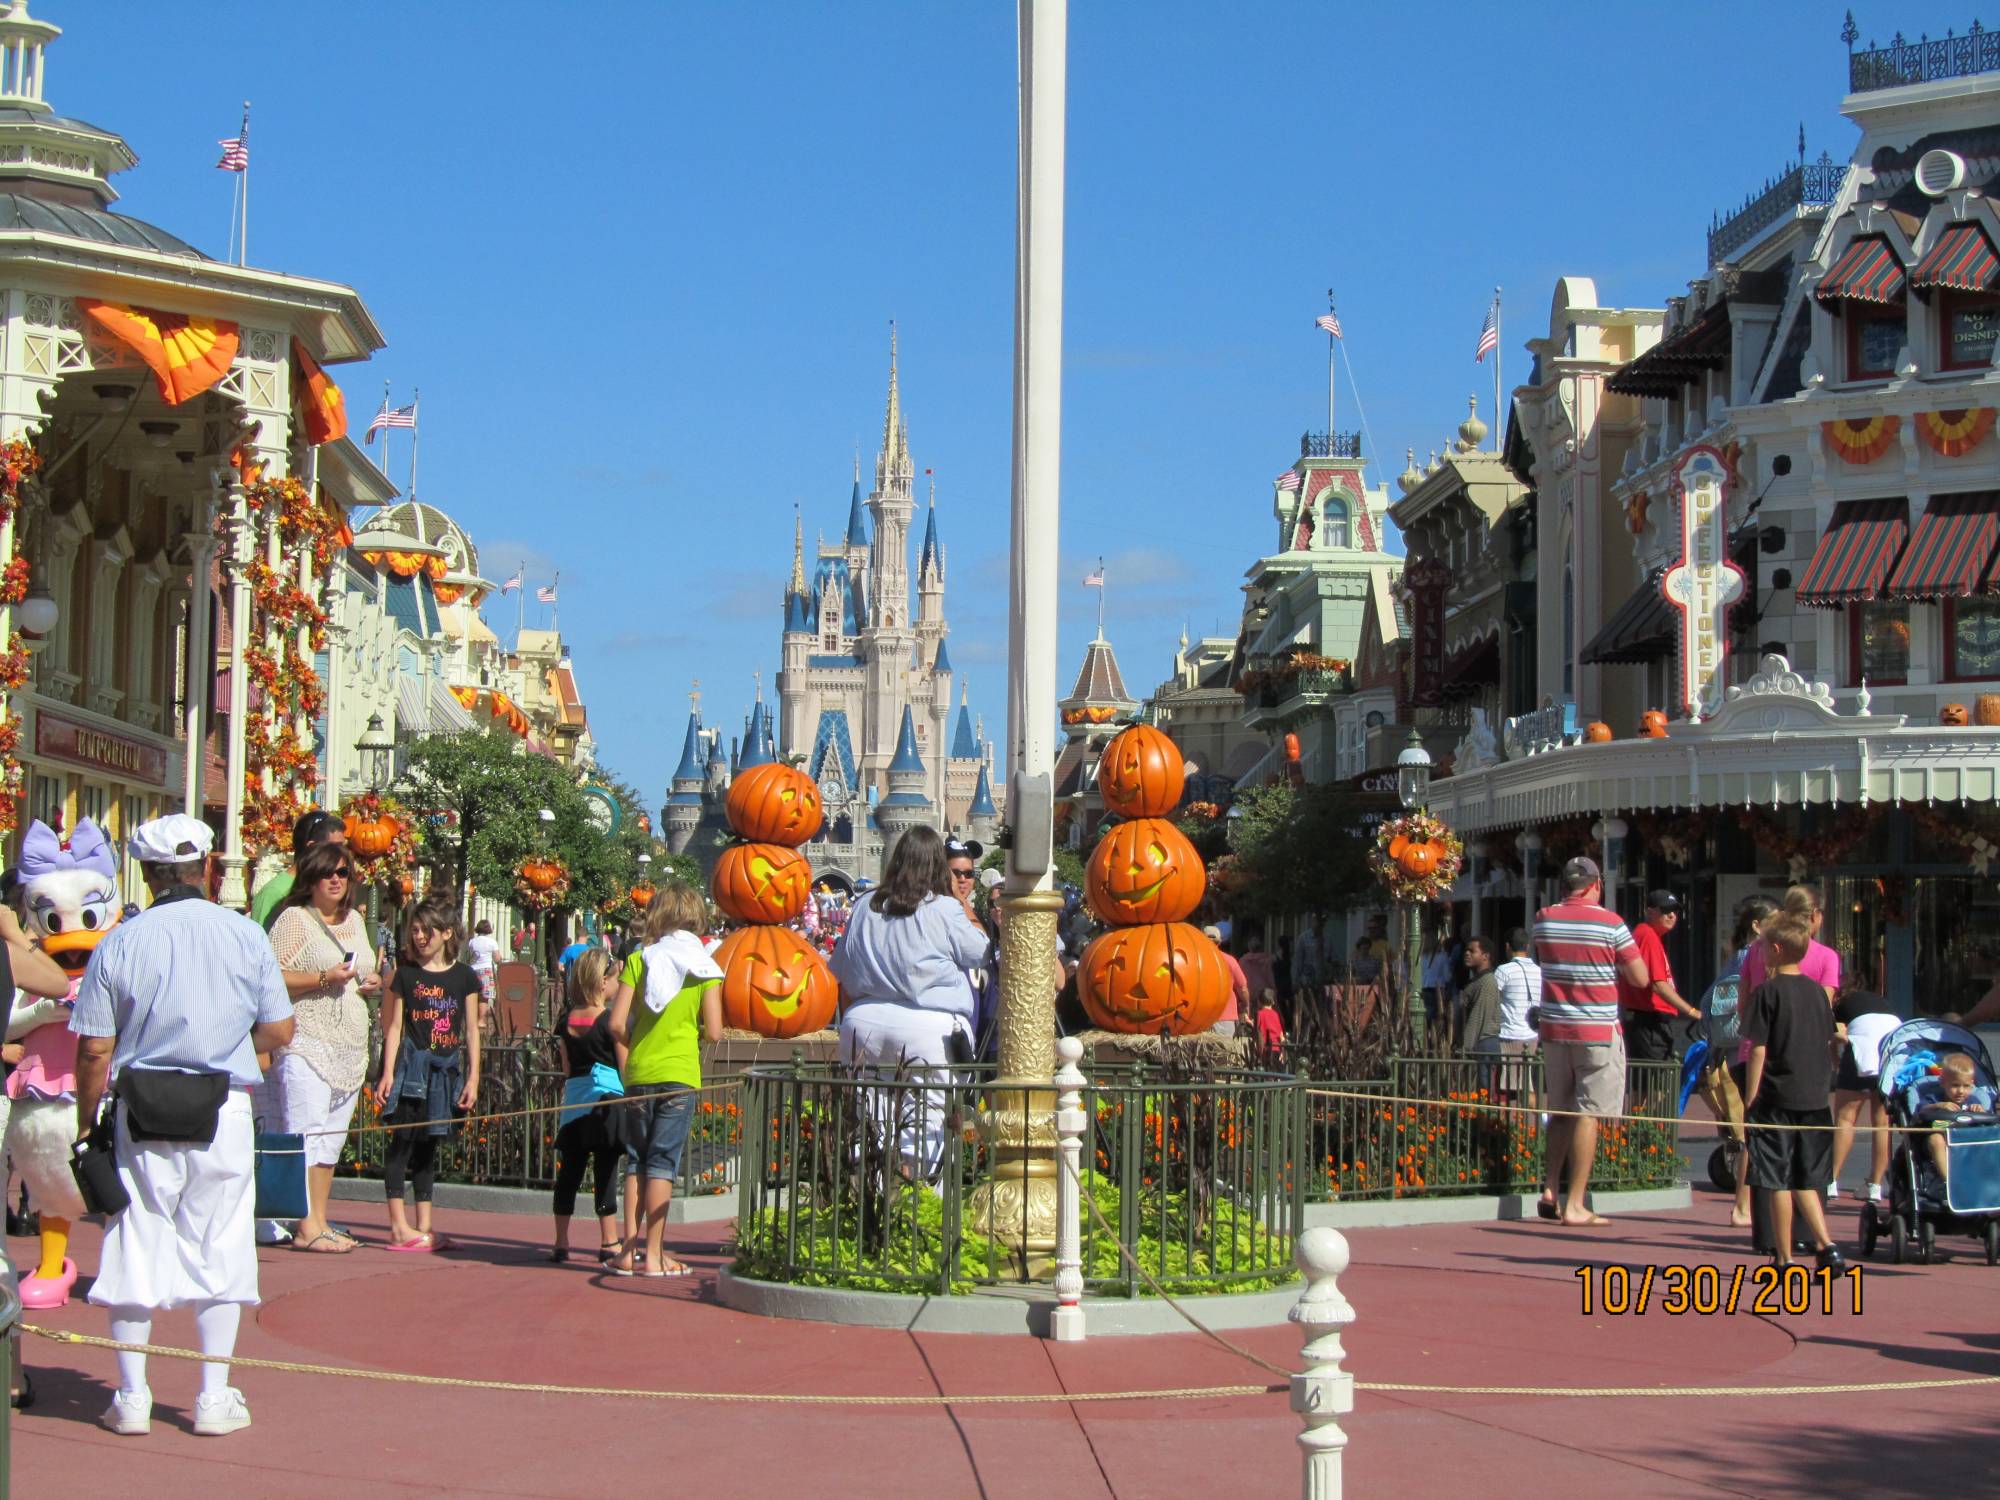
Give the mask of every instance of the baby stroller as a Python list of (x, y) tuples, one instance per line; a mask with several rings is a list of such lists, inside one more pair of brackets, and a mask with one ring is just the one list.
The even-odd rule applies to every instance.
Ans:
[(1701, 1000), (1699, 1019), (1687, 1021), (1677, 1113), (1684, 1117), (1690, 1097), (1700, 1096), (1715, 1117), (1721, 1139), (1708, 1157), (1707, 1172), (1713, 1186), (1724, 1193), (1734, 1193), (1744, 1139), (1742, 1100), (1729, 1070), (1740, 1040), (1738, 1009), (1739, 980), (1733, 974), (1715, 980)]
[(1963, 1117), (1947, 1130), (1948, 1183), (1940, 1179), (1929, 1153), (1919, 1142), (1934, 1128), (1916, 1117), (1937, 1098), (1935, 1073), (1939, 1060), (1949, 1052), (1963, 1052), (1973, 1060), (1975, 1085), (1991, 1094), (1996, 1082), (1991, 1060), (1977, 1035), (1957, 1024), (1926, 1018), (1904, 1023), (1882, 1040), (1879, 1084), (1897, 1140), (1892, 1160), (1887, 1202), (1863, 1204), (1860, 1247), (1864, 1256), (1872, 1255), (1879, 1237), (1886, 1233), (1892, 1262), (1901, 1263), (1912, 1254), (1923, 1264), (1933, 1260), (1937, 1234), (1965, 1234), (1981, 1240), (1988, 1265), (2000, 1263), (2000, 1118), (1991, 1113)]

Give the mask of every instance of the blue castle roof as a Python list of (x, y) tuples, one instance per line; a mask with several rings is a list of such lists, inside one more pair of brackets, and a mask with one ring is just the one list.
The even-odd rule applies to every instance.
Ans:
[(955, 759), (973, 759), (979, 757), (979, 749), (968, 706), (962, 702), (959, 708), (950, 755)]
[[(844, 557), (821, 558), (816, 569), (813, 585), (813, 600), (822, 598), (829, 578), (836, 581), (844, 599), (842, 630), (851, 636), (860, 634), (866, 619), (865, 601), (862, 597), (861, 581), (853, 576)], [(809, 630), (815, 627), (810, 622), (804, 627)]]
[(905, 704), (895, 755), (887, 768), (889, 773), (923, 773), (924, 767), (918, 749), (912, 709)]
[(753, 706), (748, 733), (742, 750), (739, 769), (747, 769), (774, 762), (777, 757), (771, 729), (771, 715), (769, 706), (760, 702)]
[(997, 811), (992, 795), (986, 766), (982, 761), (974, 793), (968, 809), (968, 817), (996, 817)]
[(837, 770), (843, 785), (851, 790), (858, 784), (846, 711), (839, 709), (827, 709), (822, 711), (816, 728), (814, 746), (809, 763), (809, 771), (816, 781), (824, 779), (829, 760)]
[(809, 600), (806, 595), (787, 590), (784, 609), (784, 631), (788, 633), (811, 633), (814, 628)]
[(866, 546), (869, 542), (866, 514), (858, 477), (853, 484), (848, 522), (845, 540), (849, 546)]
[(925, 566), (934, 562), (941, 567), (942, 563), (940, 547), (937, 534), (935, 505), (927, 508), (927, 521), (920, 551), (919, 566), (919, 575), (921, 575)]
[(948, 673), (953, 670), (948, 657), (945, 639), (941, 637), (939, 641), (934, 663), (934, 671), (941, 673)]
[[(704, 777), (700, 744), (700, 724), (698, 713), (690, 713), (682, 755), (673, 775), (673, 782), (701, 782)], [(670, 790), (668, 804), (700, 804), (703, 798), (699, 790), (688, 791)]]

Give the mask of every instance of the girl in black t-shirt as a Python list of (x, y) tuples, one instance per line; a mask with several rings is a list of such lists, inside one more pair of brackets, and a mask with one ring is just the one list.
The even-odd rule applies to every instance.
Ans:
[[(569, 1007), (557, 1030), (557, 1041), (565, 1062), (564, 1110), (556, 1140), (558, 1167), (553, 1197), (554, 1241), (548, 1259), (559, 1264), (568, 1258), (569, 1227), (586, 1164), (593, 1170), (594, 1206), (600, 1229), (599, 1263), (608, 1263), (620, 1252), (619, 1195), (624, 1149), (613, 1101), (621, 1097), (619, 1048), (611, 1033), (609, 1003), (619, 979), (602, 949), (591, 949), (574, 960), (569, 977)], [(626, 1239), (636, 1236), (636, 1195), (628, 1195)]]
[[(459, 949), (456, 904), (449, 898), (426, 898), (411, 917), (400, 963), (395, 970), (382, 1007), (384, 1046), (382, 1077), (374, 1093), (385, 1124), (393, 1127), (384, 1150), (384, 1185), (390, 1223), (389, 1250), (422, 1253), (449, 1247), (431, 1228), (437, 1145), (454, 1129), (454, 1112), (472, 1109), (479, 1086), (481, 984), (470, 966), (446, 957)], [(415, 1193), (415, 1226), (406, 1214), (404, 1195), (406, 1173)]]

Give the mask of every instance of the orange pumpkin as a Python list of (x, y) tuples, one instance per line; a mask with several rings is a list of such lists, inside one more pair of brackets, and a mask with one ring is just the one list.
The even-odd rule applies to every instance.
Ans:
[(1651, 709), (1642, 713), (1640, 731), (1641, 737), (1654, 738), (1666, 738), (1668, 719), (1663, 710)]
[(802, 844), (816, 836), (824, 819), (818, 787), (809, 775), (787, 764), (772, 762), (740, 773), (731, 783), (726, 802), (726, 814), (733, 829), (746, 840), (794, 846)]
[(628, 893), (633, 905), (642, 911), (648, 907), (656, 892), (654, 887), (649, 883), (642, 883), (632, 887)]
[(1087, 892), (1091, 907), (1102, 920), (1113, 925), (1183, 921), (1197, 908), (1206, 890), (1207, 876), (1196, 849), (1172, 822), (1159, 818), (1143, 818), (1116, 825), (1099, 840), (1087, 866)]
[(1969, 724), (1969, 713), (1965, 704), (1956, 702), (1944, 704), (1940, 711), (1939, 722), (1944, 725), (1953, 726), (1963, 726)]
[(413, 894), (415, 887), (414, 879), (409, 875), (404, 875), (399, 878), (398, 887), (400, 893), (405, 899)]
[(401, 826), (398, 820), (386, 814), (375, 818), (363, 818), (350, 814), (343, 819), (348, 844), (354, 851), (364, 856), (373, 857), (384, 854), (390, 849)]
[(1136, 724), (1122, 731), (1106, 745), (1099, 762), (1097, 786), (1107, 808), (1127, 817), (1160, 817), (1172, 812), (1181, 800), (1185, 777), (1184, 761), (1178, 749), (1166, 735), (1150, 725)]
[(1301, 743), (1297, 734), (1289, 731), (1284, 737), (1283, 743), (1285, 759), (1288, 764), (1296, 764), (1301, 761), (1302, 753)]
[(1610, 742), (1614, 737), (1609, 725), (1601, 721), (1592, 721), (1585, 726), (1584, 740), (1589, 743)]
[(760, 924), (787, 922), (799, 915), (805, 907), (811, 883), (811, 863), (791, 847), (767, 843), (745, 843), (724, 848), (712, 876), (712, 890), (718, 907), (737, 921)]
[(1198, 929), (1181, 921), (1111, 929), (1087, 946), (1078, 970), (1080, 1000), (1093, 1022), (1105, 1030), (1128, 1033), (1184, 1035), (1209, 1029), (1221, 1015), (1232, 989), (1220, 950)]
[(1393, 837), (1388, 846), (1387, 853), (1389, 859), (1399, 861), (1403, 853), (1410, 845), (1412, 841), (1405, 835), (1399, 833)]
[(1441, 846), (1433, 841), (1410, 843), (1398, 858), (1398, 862), (1405, 873), (1413, 878), (1420, 878), (1432, 874), (1437, 868), (1443, 852)]
[(824, 1029), (833, 1021), (838, 1003), (838, 985), (816, 950), (801, 936), (787, 927), (760, 925), (740, 928), (723, 940), (712, 956), (723, 972), (721, 999), (725, 1025), (781, 1040)]
[(537, 856), (525, 860), (519, 868), (520, 877), (532, 888), (538, 891), (546, 891), (553, 887), (562, 874), (562, 867), (556, 862)]

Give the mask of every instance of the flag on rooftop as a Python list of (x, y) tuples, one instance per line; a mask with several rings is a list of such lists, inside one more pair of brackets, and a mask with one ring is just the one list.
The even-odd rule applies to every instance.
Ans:
[(371, 421), (364, 436), (364, 441), (371, 444), (377, 431), (396, 428), (413, 429), (417, 426), (415, 403), (391, 410), (385, 401), (382, 407)]
[(222, 138), (218, 143), (222, 148), (222, 155), (216, 165), (217, 169), (239, 173), (247, 171), (248, 162), (247, 137)]
[(1277, 476), (1275, 482), (1278, 489), (1284, 492), (1295, 492), (1299, 490), (1302, 476), (1294, 469), (1287, 469)]
[(503, 595), (521, 588), (525, 581), (523, 564), (514, 575), (501, 583), (500, 591)]
[(1475, 352), (1475, 362), (1483, 362), (1484, 355), (1498, 348), (1497, 304), (1490, 305), (1481, 328)]
[(1316, 319), (1315, 326), (1327, 332), (1333, 337), (1338, 338), (1342, 337), (1342, 331), (1340, 323), (1334, 312), (1330, 312)]
[(554, 606), (557, 602), (557, 586), (553, 584), (538, 588), (536, 595), (537, 602)]

